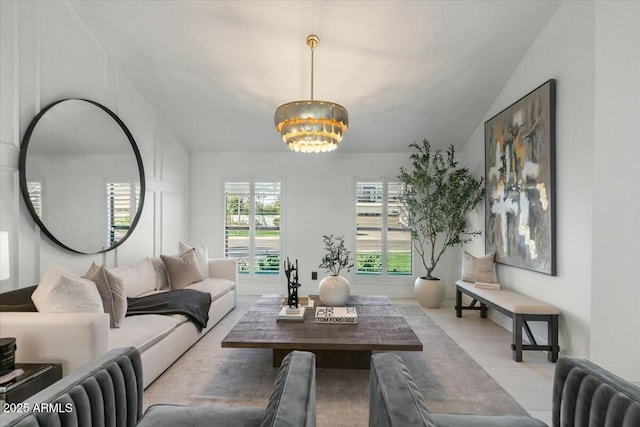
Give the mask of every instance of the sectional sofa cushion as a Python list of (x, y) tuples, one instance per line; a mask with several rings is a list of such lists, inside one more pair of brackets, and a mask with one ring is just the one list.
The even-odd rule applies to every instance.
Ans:
[(110, 317), (110, 328), (117, 328), (126, 315), (127, 309), (127, 303), (125, 291), (122, 279), (116, 276), (103, 266), (98, 266), (93, 262), (91, 266), (85, 275), (86, 279), (93, 281), (96, 285), (103, 303), (104, 310)]
[(190, 285), (187, 288), (209, 293), (211, 296), (212, 301), (214, 301), (227, 293), (231, 289), (235, 288), (236, 284), (230, 280), (219, 278), (206, 278), (201, 281)]
[(126, 297), (135, 297), (152, 290), (156, 289), (156, 273), (150, 258), (146, 258), (138, 263), (111, 268), (107, 268), (109, 272), (121, 279), (126, 293)]
[(171, 289), (174, 290), (181, 289), (193, 283), (203, 280), (195, 255), (195, 250), (191, 249), (181, 256), (171, 256), (161, 255), (162, 260), (164, 263), (167, 271), (168, 279)]
[(50, 265), (43, 275), (37, 287), (31, 297), (35, 305), (39, 312), (62, 313), (102, 313), (104, 309), (102, 301), (95, 283), (79, 276), (57, 265)]
[(126, 317), (121, 323), (120, 328), (111, 330), (110, 334), (111, 348), (132, 346), (143, 352), (154, 344), (162, 339), (174, 330), (179, 324), (178, 320), (171, 316), (151, 314), (145, 315)]
[(209, 277), (209, 260), (208, 249), (206, 244), (201, 246), (195, 247), (189, 245), (179, 241), (179, 255), (183, 255), (189, 251), (193, 249), (194, 250), (197, 263), (203, 278)]

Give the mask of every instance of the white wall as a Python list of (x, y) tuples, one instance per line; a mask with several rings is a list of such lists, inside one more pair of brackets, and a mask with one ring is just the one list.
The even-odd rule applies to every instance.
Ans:
[[(558, 275), (554, 277), (508, 266), (498, 265), (499, 279), (504, 286), (554, 305), (560, 309), (560, 344), (562, 353), (589, 358), (629, 380), (640, 381), (640, 319), (637, 315), (637, 305), (640, 297), (635, 264), (640, 255), (634, 228), (640, 218), (640, 202), (636, 194), (634, 161), (640, 154), (640, 126), (640, 56), (631, 54), (640, 44), (640, 4), (631, 2), (563, 2), (533, 44), (465, 146), (462, 157), (473, 172), (484, 174), (484, 122), (551, 77), (557, 80), (556, 148), (557, 254)], [(497, 312), (490, 317), (510, 330), (511, 322)], [(467, 248), (474, 253), (484, 253), (484, 240), (479, 240)], [(483, 212), (470, 218), (480, 227), (484, 222)], [(536, 328), (533, 332), (545, 338), (544, 328)]]
[[(0, 229), (9, 231), (11, 252), (11, 278), (0, 284), (1, 291), (35, 284), (48, 264), (56, 263), (83, 274), (92, 261), (114, 265), (136, 261), (145, 256), (177, 252), (177, 241), (187, 235), (188, 183), (189, 157), (185, 149), (163, 129), (153, 112), (116, 64), (107, 54), (67, 2), (24, 2), (2, 1), (0, 5), (0, 161)], [(59, 248), (40, 232), (25, 206), (19, 191), (18, 158), (20, 144), (26, 128), (38, 111), (51, 102), (70, 97), (87, 98), (103, 104), (118, 114), (131, 131), (141, 151), (147, 182), (146, 199), (141, 219), (133, 235), (118, 249), (101, 255), (81, 256)]]
[[(407, 164), (409, 154), (354, 154), (342, 153), (339, 151), (321, 155), (308, 155), (290, 152), (276, 154), (214, 153), (193, 153), (191, 159), (191, 238), (193, 244), (207, 243), (211, 255), (224, 256), (224, 213), (223, 182), (224, 178), (282, 178), (284, 183), (283, 196), (283, 223), (284, 256), (299, 260), (301, 289), (301, 295), (316, 293), (318, 281), (311, 281), (311, 271), (318, 271), (320, 280), (325, 274), (318, 266), (324, 253), (322, 234), (345, 235), (346, 246), (355, 253), (355, 201), (354, 184), (356, 178), (396, 177), (400, 166)], [(394, 282), (357, 278), (353, 272), (344, 275), (351, 281), (353, 293), (412, 297), (414, 276), (397, 278)], [(238, 292), (247, 294), (284, 293), (286, 288), (286, 279), (282, 277), (271, 279), (276, 283), (266, 284), (263, 278), (251, 283), (241, 277), (242, 283)], [(457, 263), (450, 261), (456, 251), (451, 251), (450, 257), (443, 257), (435, 272), (452, 284), (459, 274), (453, 266)]]
[(593, 186), (593, 229), (591, 327), (591, 358), (627, 378), (640, 382), (640, 318), (637, 313), (640, 299), (640, 287), (637, 274), (640, 257), (640, 245), (638, 241), (638, 225), (640, 221), (640, 195), (637, 184), (639, 180), (637, 160), (640, 156), (640, 3), (636, 2), (596, 3), (595, 50), (595, 96)]
[[(484, 122), (550, 78), (557, 80), (556, 173), (557, 253), (558, 276), (554, 277), (518, 268), (501, 265), (497, 267), (499, 279), (504, 286), (558, 307), (562, 314), (560, 321), (560, 347), (564, 353), (587, 356), (590, 348), (591, 273), (588, 267), (591, 257), (592, 237), (591, 220), (593, 141), (594, 10), (592, 2), (563, 2), (530, 48), (464, 148), (462, 157), (473, 172), (484, 174)], [(473, 254), (484, 254), (484, 239), (479, 239), (468, 247)], [(484, 229), (484, 212), (472, 218), (476, 226)], [(497, 312), (491, 316), (510, 330), (511, 324)]]

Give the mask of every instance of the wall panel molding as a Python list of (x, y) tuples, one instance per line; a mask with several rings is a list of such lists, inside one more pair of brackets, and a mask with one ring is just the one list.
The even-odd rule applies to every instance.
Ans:
[[(3, 131), (0, 136), (0, 204), (2, 212), (0, 226), (10, 232), (12, 251), (12, 277), (1, 284), (2, 290), (34, 285), (49, 263), (55, 263), (83, 275), (91, 261), (114, 265), (139, 261), (141, 256), (157, 256), (161, 251), (163, 236), (171, 235), (171, 241), (167, 243), (167, 250), (173, 249), (175, 239), (186, 237), (187, 228), (182, 225), (188, 217), (185, 195), (189, 178), (189, 155), (180, 141), (164, 137), (170, 133), (159, 121), (156, 113), (111, 57), (69, 3), (2, 1), (2, 85), (3, 97), (0, 101), (3, 111)], [(77, 255), (57, 247), (41, 232), (31, 217), (20, 192), (18, 166), (21, 140), (26, 127), (44, 105), (54, 98), (76, 97), (88, 98), (103, 103), (119, 115), (132, 131), (137, 142), (146, 144), (148, 158), (144, 158), (147, 187), (143, 216), (147, 218), (128, 240), (115, 251), (97, 255)], [(170, 169), (172, 180), (161, 179), (161, 166)], [(163, 219), (172, 219), (171, 230), (167, 232), (163, 229)], [(160, 158), (163, 153), (171, 153), (164, 159)], [(163, 204), (162, 194), (167, 195)]]

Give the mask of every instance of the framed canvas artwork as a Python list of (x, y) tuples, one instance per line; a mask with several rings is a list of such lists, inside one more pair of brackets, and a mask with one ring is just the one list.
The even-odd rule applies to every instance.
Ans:
[(546, 82), (495, 116), (485, 122), (485, 175), (486, 179), (485, 244), (487, 253), (496, 251), (496, 262), (556, 276), (555, 197), (555, 79)]

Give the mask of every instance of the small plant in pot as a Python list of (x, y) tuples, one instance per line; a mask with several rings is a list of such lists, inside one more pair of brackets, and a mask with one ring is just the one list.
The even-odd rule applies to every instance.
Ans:
[(450, 146), (445, 152), (439, 149), (433, 149), (426, 139), (420, 144), (414, 143), (409, 146), (417, 151), (410, 155), (411, 168), (400, 167), (398, 178), (403, 185), (399, 197), (402, 208), (403, 219), (411, 233), (413, 245), (426, 270), (426, 275), (416, 279), (415, 286), (416, 296), (422, 306), (433, 308), (440, 307), (445, 296), (446, 286), (444, 282), (432, 275), (442, 256), (448, 248), (470, 242), (483, 232), (476, 230), (471, 230), (467, 224), (466, 217), (484, 197), (483, 177), (476, 179), (467, 168), (458, 166), (455, 156), (454, 146)]
[(323, 238), (326, 252), (319, 267), (325, 269), (330, 275), (323, 278), (319, 284), (319, 296), (322, 303), (329, 306), (344, 306), (348, 301), (350, 294), (350, 285), (347, 279), (339, 275), (344, 268), (348, 273), (354, 265), (350, 251), (345, 247), (344, 240), (344, 236), (338, 236), (334, 238), (334, 235), (324, 235)]

